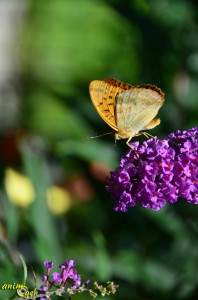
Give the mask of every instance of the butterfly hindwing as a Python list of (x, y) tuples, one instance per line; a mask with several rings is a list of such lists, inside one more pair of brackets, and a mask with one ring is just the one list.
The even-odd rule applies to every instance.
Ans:
[(145, 126), (157, 115), (158, 111), (162, 105), (164, 100), (163, 99), (162, 94), (155, 90), (142, 87), (137, 87), (132, 89), (118, 94), (116, 100), (116, 122), (118, 130), (123, 131), (127, 129), (138, 132), (144, 129)]

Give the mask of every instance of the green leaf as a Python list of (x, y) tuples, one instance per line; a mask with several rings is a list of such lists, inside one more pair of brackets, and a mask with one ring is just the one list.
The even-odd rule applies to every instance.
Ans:
[(21, 42), (22, 56), (22, 60), (24, 64), (24, 71), (51, 88), (58, 90), (65, 95), (80, 94), (75, 85), (76, 82), (89, 82), (93, 75), (97, 77), (106, 75), (114, 70), (115, 74), (120, 71), (125, 78), (135, 78), (137, 74), (139, 66), (135, 44), (138, 43), (137, 34), (136, 30), (118, 13), (104, 2), (85, 0), (81, 2), (69, 0), (58, 0), (54, 1), (36, 1), (32, 6), (32, 11), (26, 24)]
[(20, 257), (23, 267), (24, 272), (23, 275), (23, 281), (22, 281), (24, 285), (25, 285), (27, 278), (27, 267), (24, 259), (22, 255), (20, 255)]
[(55, 151), (56, 151), (58, 155), (64, 156), (69, 155), (74, 155), (79, 157), (89, 162), (96, 161), (94, 160), (101, 161), (107, 163), (113, 168), (117, 166), (118, 164), (118, 154), (113, 147), (113, 143), (112, 146), (100, 141), (100, 142), (87, 139), (85, 142), (85, 140), (77, 141), (69, 140), (57, 143), (55, 147)]
[(37, 91), (31, 93), (28, 100), (28, 104), (26, 108), (25, 118), (25, 122), (28, 128), (41, 135), (47, 138), (50, 138), (55, 140), (62, 139), (66, 137), (78, 138), (82, 138), (86, 136), (86, 126), (85, 122), (77, 112), (68, 107), (67, 103), (63, 104), (61, 101), (51, 94), (47, 92), (37, 90)]

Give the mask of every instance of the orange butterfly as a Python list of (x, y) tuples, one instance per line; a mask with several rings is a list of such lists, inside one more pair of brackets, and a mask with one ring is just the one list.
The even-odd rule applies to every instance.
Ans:
[(158, 87), (149, 84), (134, 86), (124, 83), (112, 78), (107, 78), (103, 80), (95, 80), (90, 83), (89, 90), (91, 99), (97, 111), (106, 123), (116, 131), (115, 135), (115, 139), (127, 139), (126, 144), (130, 147), (129, 143), (132, 137), (143, 134), (147, 137), (152, 135), (145, 132), (138, 132), (144, 130), (151, 129), (160, 124), (160, 119), (154, 119), (164, 102), (164, 93)]

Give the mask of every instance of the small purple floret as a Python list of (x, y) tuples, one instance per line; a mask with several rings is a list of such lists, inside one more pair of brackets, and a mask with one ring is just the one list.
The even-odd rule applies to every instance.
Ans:
[(47, 282), (48, 280), (48, 276), (46, 275), (44, 275), (42, 279), (43, 282)]
[(44, 263), (44, 267), (48, 269), (52, 269), (54, 266), (54, 262), (50, 261), (45, 261)]
[(62, 279), (60, 274), (57, 272), (53, 272), (52, 277), (54, 283), (58, 283), (58, 284), (62, 283)]
[(183, 131), (178, 131), (170, 134), (167, 138), (160, 140), (153, 138), (146, 141), (141, 145), (137, 142), (131, 143), (132, 149), (127, 152), (121, 159), (120, 165), (115, 171), (111, 171), (110, 175), (107, 181), (106, 189), (112, 196), (115, 202), (114, 210), (119, 211), (126, 212), (129, 207), (133, 207), (138, 203), (142, 206), (155, 210), (160, 210), (167, 202), (172, 203), (177, 202), (179, 198), (185, 198), (190, 204), (198, 204), (198, 127)]

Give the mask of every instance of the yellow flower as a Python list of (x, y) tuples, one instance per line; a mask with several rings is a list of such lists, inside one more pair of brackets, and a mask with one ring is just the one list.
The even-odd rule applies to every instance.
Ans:
[(30, 205), (33, 201), (35, 197), (35, 194), (33, 186), (29, 178), (21, 174), (10, 168), (8, 168), (5, 173), (5, 186), (7, 193), (8, 196), (11, 202), (16, 205), (24, 208)]
[(51, 186), (47, 192), (47, 201), (49, 209), (54, 213), (54, 214), (59, 215), (63, 214), (69, 210), (71, 206), (71, 197), (69, 193), (64, 189), (60, 187), (55, 186)]

